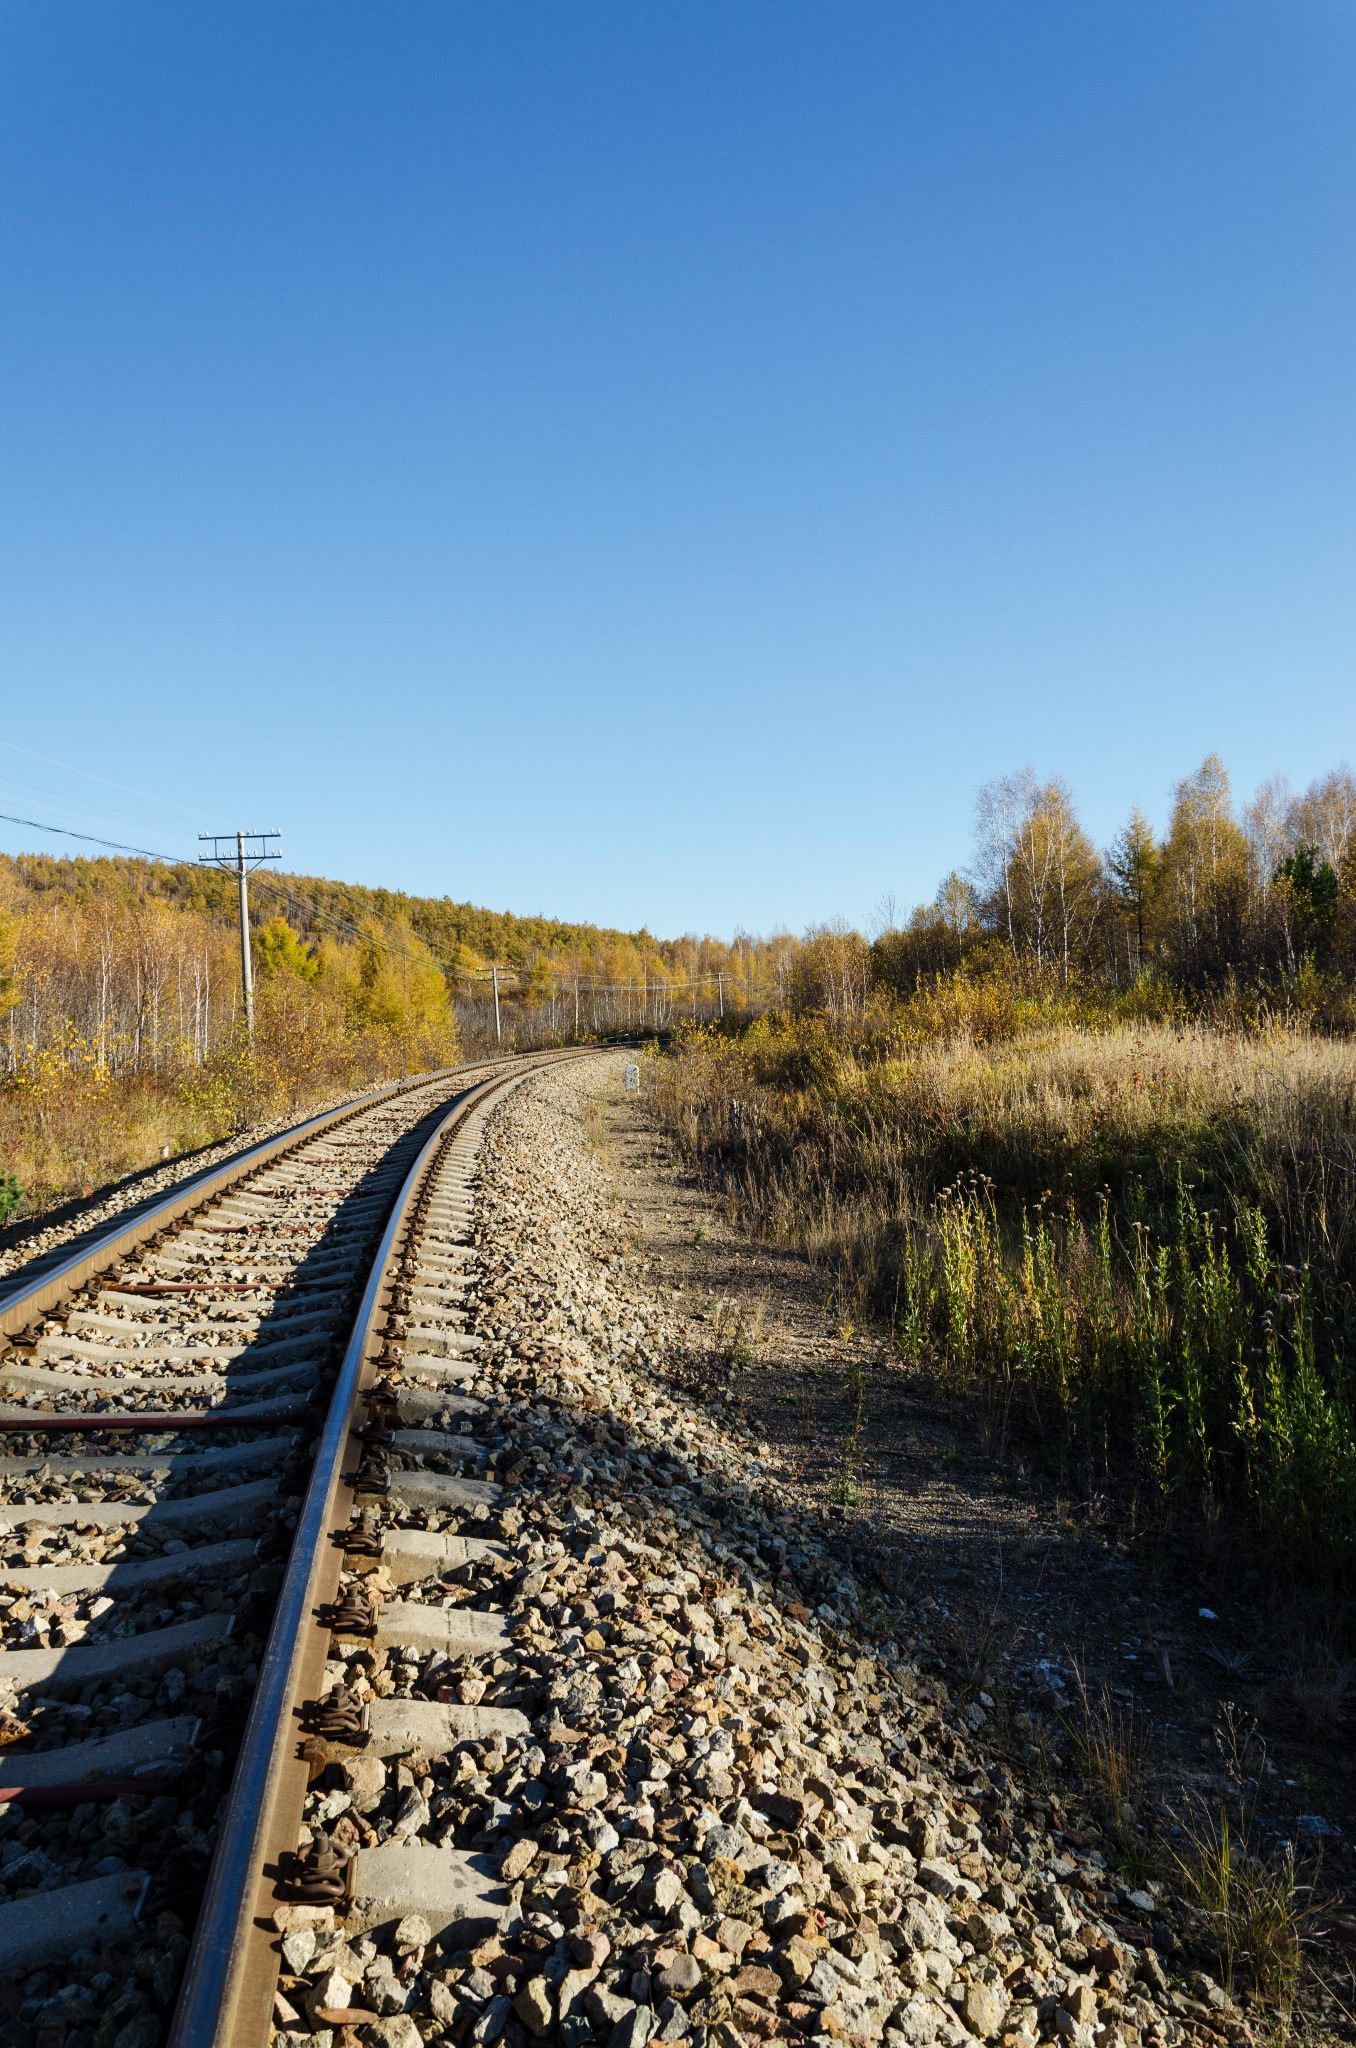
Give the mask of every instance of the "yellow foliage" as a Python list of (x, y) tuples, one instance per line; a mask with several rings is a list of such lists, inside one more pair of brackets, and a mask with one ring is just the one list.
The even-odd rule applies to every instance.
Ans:
[(287, 1115), (360, 1086), (453, 1064), (459, 1036), (444, 975), (421, 941), (405, 929), (392, 951), (389, 935), (309, 942), (280, 916), (264, 922), (251, 934), (256, 980), (256, 1032), (251, 1044), (242, 1026), (237, 935), (228, 918), (194, 902), (179, 905), (133, 886), (127, 863), (73, 863), (80, 887), (23, 893), (11, 862), (0, 873), (13, 907), (0, 924), (0, 1168), (22, 1186), (28, 1209), (40, 1208), (85, 1182), (100, 1184), (150, 1163), (165, 1151), (191, 1150), (261, 1118)]
[(315, 953), (284, 919), (279, 917), (270, 921), (253, 934), (252, 945), (253, 955), (260, 973), (268, 977), (286, 973), (291, 974), (306, 982), (314, 982), (320, 973), (320, 962)]

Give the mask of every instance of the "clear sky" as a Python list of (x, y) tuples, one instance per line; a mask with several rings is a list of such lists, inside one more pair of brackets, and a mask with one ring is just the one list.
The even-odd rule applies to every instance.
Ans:
[[(199, 828), (279, 825), (294, 869), (657, 931), (767, 929), (924, 897), (967, 850), (975, 785), (1023, 762), (1070, 778), (1095, 837), (1109, 839), (1137, 799), (1162, 823), (1172, 781), (1220, 748), (1242, 792), (1278, 768), (1300, 783), (1355, 752), (1353, 407), (1356, 16), (1348, 0), (887, 0), (550, 0), (271, 1), (3, 0), (0, 49), (0, 809), (183, 854)], [(0, 849), (61, 844), (5, 823)]]

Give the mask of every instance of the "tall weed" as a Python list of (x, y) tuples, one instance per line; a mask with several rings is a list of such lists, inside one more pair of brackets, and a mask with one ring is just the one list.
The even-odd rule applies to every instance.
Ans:
[(1036, 1433), (1060, 1468), (1090, 1489), (1108, 1476), (1215, 1513), (1228, 1505), (1310, 1572), (1348, 1576), (1356, 1543), (1356, 1420), (1347, 1358), (1356, 1317), (1356, 1048), (1292, 1033), (1241, 1034), (1137, 1023), (1097, 1032), (1067, 1021), (1023, 1027), (1009, 990), (1009, 1036), (922, 1038), (918, 1011), (833, 1033), (818, 1019), (763, 1018), (737, 1041), (699, 1033), (655, 1072), (649, 1095), (676, 1141), (745, 1227), (829, 1263), (843, 1298), (868, 1301), (891, 1322), (901, 1358), (991, 1391), (1002, 1423)]
[(1216, 1735), (1229, 1791), (1224, 1804), (1197, 1798), (1177, 1823), (1177, 1847), (1171, 1850), (1181, 1892), (1200, 1917), (1202, 1936), (1215, 1947), (1227, 1989), (1234, 1991), (1241, 1975), (1274, 2016), (1277, 2039), (1289, 2040), (1296, 1996), (1304, 1970), (1304, 1944), (1323, 1908), (1311, 1884), (1301, 1879), (1292, 1842), (1269, 1845), (1256, 1817), (1257, 1792), (1268, 1768), (1266, 1750), (1255, 1728), (1228, 1705)]

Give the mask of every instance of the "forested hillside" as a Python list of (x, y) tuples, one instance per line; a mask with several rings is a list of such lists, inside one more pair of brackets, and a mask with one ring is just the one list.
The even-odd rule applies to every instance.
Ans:
[(493, 1044), (523, 1046), (738, 1013), (778, 989), (793, 942), (675, 940), (506, 914), (302, 876), (259, 874), (251, 880), (251, 938), (258, 1018), (252, 1044), (243, 1027), (236, 889), (232, 876), (210, 868), (127, 859), (67, 860), (38, 855), (0, 858), (0, 1028), (3, 1032), (0, 1144), (7, 1191), (0, 1205), (39, 1207), (64, 1192), (120, 1173), (340, 1090), (442, 1065)]

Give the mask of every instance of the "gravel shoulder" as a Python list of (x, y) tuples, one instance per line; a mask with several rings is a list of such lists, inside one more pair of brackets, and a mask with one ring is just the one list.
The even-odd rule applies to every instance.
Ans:
[[(1021, 1458), (1019, 1432), (893, 1359), (877, 1331), (852, 1327), (823, 1268), (793, 1251), (752, 1241), (729, 1227), (719, 1203), (684, 1170), (639, 1098), (621, 1094), (597, 1106), (594, 1125), (636, 1259), (673, 1305), (677, 1341), (665, 1371), (741, 1422), (799, 1510), (826, 1533), (833, 1556), (850, 1558), (860, 1585), (887, 1591), (902, 1607), (918, 1664), (942, 1674), (963, 1697), (992, 1696), (986, 1736), (1059, 1806), (1071, 1771), (1063, 1729), (1083, 1724), (1083, 1693), (1134, 1729), (1141, 1746), (1144, 1816), (1169, 1832), (1175, 1816), (1236, 1798), (1239, 1731), (1256, 1728), (1242, 1762), (1262, 1768), (1246, 1802), (1269, 1847), (1291, 1840), (1319, 1895), (1341, 1912), (1353, 1886), (1351, 1835), (1356, 1824), (1356, 1758), (1346, 1737), (1346, 1668), (1325, 1645), (1323, 1616), (1259, 1585), (1259, 1573), (1226, 1538), (1185, 1550), (1112, 1500), (1062, 1495)], [(1356, 2007), (1356, 1979), (1332, 1950), (1322, 1965), (1343, 2005)], [(834, 1563), (811, 1559), (814, 1588), (833, 1600)]]

